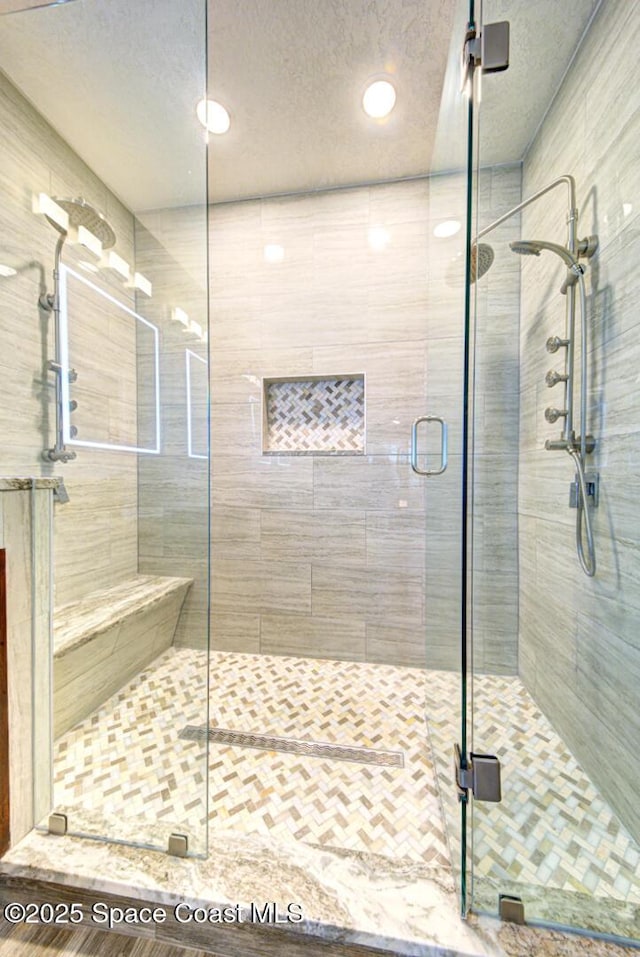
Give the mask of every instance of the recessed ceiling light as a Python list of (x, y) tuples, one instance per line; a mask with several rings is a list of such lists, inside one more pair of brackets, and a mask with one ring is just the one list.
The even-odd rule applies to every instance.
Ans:
[(396, 92), (394, 87), (388, 80), (377, 80), (370, 84), (367, 88), (364, 93), (362, 102), (363, 108), (367, 115), (375, 119), (380, 119), (388, 116), (394, 107), (396, 100)]
[(204, 98), (197, 103), (196, 111), (198, 118), (201, 123), (209, 132), (220, 135), (225, 133), (229, 130), (230, 124), (230, 117), (228, 111), (219, 103), (213, 100)]
[(272, 264), (281, 263), (284, 259), (285, 255), (285, 251), (283, 246), (276, 244), (268, 244), (264, 246), (263, 254), (265, 262)]
[(17, 275), (17, 270), (9, 266), (4, 264), (0, 264), (0, 277), (11, 277)]
[(447, 238), (455, 235), (461, 230), (461, 222), (457, 220), (447, 220), (439, 223), (433, 230), (434, 235), (439, 238)]
[(389, 243), (390, 239), (389, 231), (384, 226), (373, 226), (368, 231), (368, 242), (371, 249), (376, 252), (383, 251)]

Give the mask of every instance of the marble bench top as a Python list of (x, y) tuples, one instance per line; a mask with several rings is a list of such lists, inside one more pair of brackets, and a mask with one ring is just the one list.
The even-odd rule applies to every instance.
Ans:
[(33, 488), (43, 489), (50, 488), (54, 489), (58, 487), (60, 479), (56, 477), (14, 477), (0, 476), (0, 491), (14, 491), (29, 490)]
[(54, 656), (58, 657), (85, 643), (97, 634), (105, 631), (132, 615), (145, 611), (180, 589), (187, 591), (193, 580), (188, 578), (149, 576), (141, 575), (105, 589), (93, 592), (84, 598), (56, 608), (54, 612)]

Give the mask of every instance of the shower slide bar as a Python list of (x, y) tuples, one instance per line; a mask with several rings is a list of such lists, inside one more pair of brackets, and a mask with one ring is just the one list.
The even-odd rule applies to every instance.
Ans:
[[(597, 475), (586, 476), (586, 456), (595, 449), (595, 438), (587, 433), (587, 336), (588, 332), (586, 295), (583, 268), (578, 262), (580, 257), (591, 258), (597, 249), (598, 239), (594, 235), (578, 241), (576, 234), (578, 215), (574, 177), (567, 174), (559, 177), (505, 213), (478, 233), (475, 242), (531, 204), (558, 186), (566, 185), (568, 193), (567, 224), (568, 230), (567, 249), (550, 242), (522, 241), (510, 244), (512, 251), (525, 255), (539, 255), (542, 250), (552, 251), (561, 257), (567, 266), (567, 274), (560, 291), (566, 298), (566, 338), (552, 337), (547, 340), (546, 347), (551, 354), (561, 347), (566, 348), (565, 370), (563, 374), (554, 372), (548, 373), (546, 381), (549, 388), (562, 381), (564, 387), (565, 401), (562, 409), (548, 408), (545, 413), (548, 422), (564, 418), (563, 432), (560, 440), (547, 440), (544, 447), (548, 450), (564, 450), (571, 456), (576, 468), (576, 477), (572, 493), (576, 503), (576, 549), (581, 567), (588, 577), (594, 577), (596, 570), (595, 548), (588, 500), (596, 504)], [(574, 425), (574, 384), (576, 305), (576, 285), (579, 290), (581, 321), (580, 435), (576, 436)], [(583, 539), (583, 525), (586, 538), (586, 550)]]
[[(115, 232), (104, 216), (81, 197), (73, 199), (54, 198), (53, 204), (66, 219), (53, 218), (50, 212), (44, 213), (46, 219), (59, 234), (55, 249), (53, 277), (53, 293), (42, 292), (38, 301), (39, 306), (44, 312), (53, 314), (54, 326), (55, 358), (47, 363), (47, 369), (55, 374), (55, 405), (56, 425), (54, 446), (43, 450), (42, 457), (45, 461), (66, 463), (76, 458), (76, 452), (65, 445), (63, 404), (64, 398), (62, 360), (60, 274), (63, 248), (69, 236), (69, 229), (85, 228), (99, 244), (102, 250), (110, 249), (116, 242)], [(69, 382), (77, 381), (77, 373), (72, 368), (69, 372)], [(73, 399), (69, 406), (69, 411), (74, 411), (78, 403)], [(75, 427), (71, 426), (71, 436), (75, 434)]]

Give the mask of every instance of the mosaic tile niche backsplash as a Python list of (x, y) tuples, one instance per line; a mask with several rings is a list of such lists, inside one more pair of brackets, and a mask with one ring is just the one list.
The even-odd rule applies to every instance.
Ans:
[(365, 439), (365, 399), (364, 376), (268, 380), (264, 381), (264, 405), (265, 413), (264, 454), (363, 454)]

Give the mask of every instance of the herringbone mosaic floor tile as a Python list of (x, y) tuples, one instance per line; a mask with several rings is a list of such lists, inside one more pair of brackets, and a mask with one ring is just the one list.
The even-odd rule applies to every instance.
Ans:
[[(420, 672), (367, 664), (265, 656), (215, 653), (211, 665), (211, 725), (238, 732), (402, 754), (402, 766), (377, 765), (273, 750), (267, 751), (212, 742), (209, 746), (209, 822), (218, 827), (423, 862), (449, 869), (449, 858), (424, 716), (424, 680)], [(138, 818), (167, 822), (167, 829), (185, 831), (197, 839), (205, 824), (203, 744), (179, 737), (187, 725), (202, 725), (206, 718), (205, 653), (171, 649), (102, 708), (58, 742), (55, 766), (56, 805), (70, 814), (70, 830), (88, 830), (88, 817), (81, 812), (101, 809), (121, 839), (132, 839)]]
[[(476, 875), (499, 881), (548, 886), (561, 890), (640, 903), (640, 848), (618, 820), (540, 710), (517, 678), (480, 675), (473, 678), (473, 751), (497, 754), (502, 765), (502, 800), (501, 804), (475, 803), (473, 809), (473, 864)], [(451, 741), (455, 739), (459, 708), (454, 715), (448, 702), (459, 699), (459, 678), (449, 673), (431, 671), (428, 686), (427, 716), (439, 779), (449, 782), (451, 774)], [(450, 825), (452, 855), (458, 857), (457, 827), (451, 825), (459, 819), (459, 807), (451, 787), (442, 787), (445, 815)]]
[[(455, 674), (370, 664), (229, 653), (212, 653), (210, 726), (241, 734), (402, 753), (404, 767), (368, 764), (277, 750), (268, 751), (215, 742), (209, 744), (207, 809), (204, 743), (179, 737), (187, 725), (206, 727), (206, 658), (203, 652), (170, 649), (104, 706), (56, 743), (55, 803), (69, 813), (70, 823), (107, 820), (108, 837), (134, 841), (143, 824), (166, 822), (167, 832), (178, 830), (193, 835), (196, 848), (209, 818), (214, 846), (216, 828), (390, 856), (447, 869), (458, 859), (459, 806), (451, 782), (451, 747), (459, 736), (459, 679)], [(640, 851), (516, 678), (480, 676), (474, 680), (474, 749), (498, 754), (502, 763), (503, 803), (496, 805), (475, 803), (473, 837), (475, 874), (494, 880), (546, 886), (633, 902), (640, 902)]]

